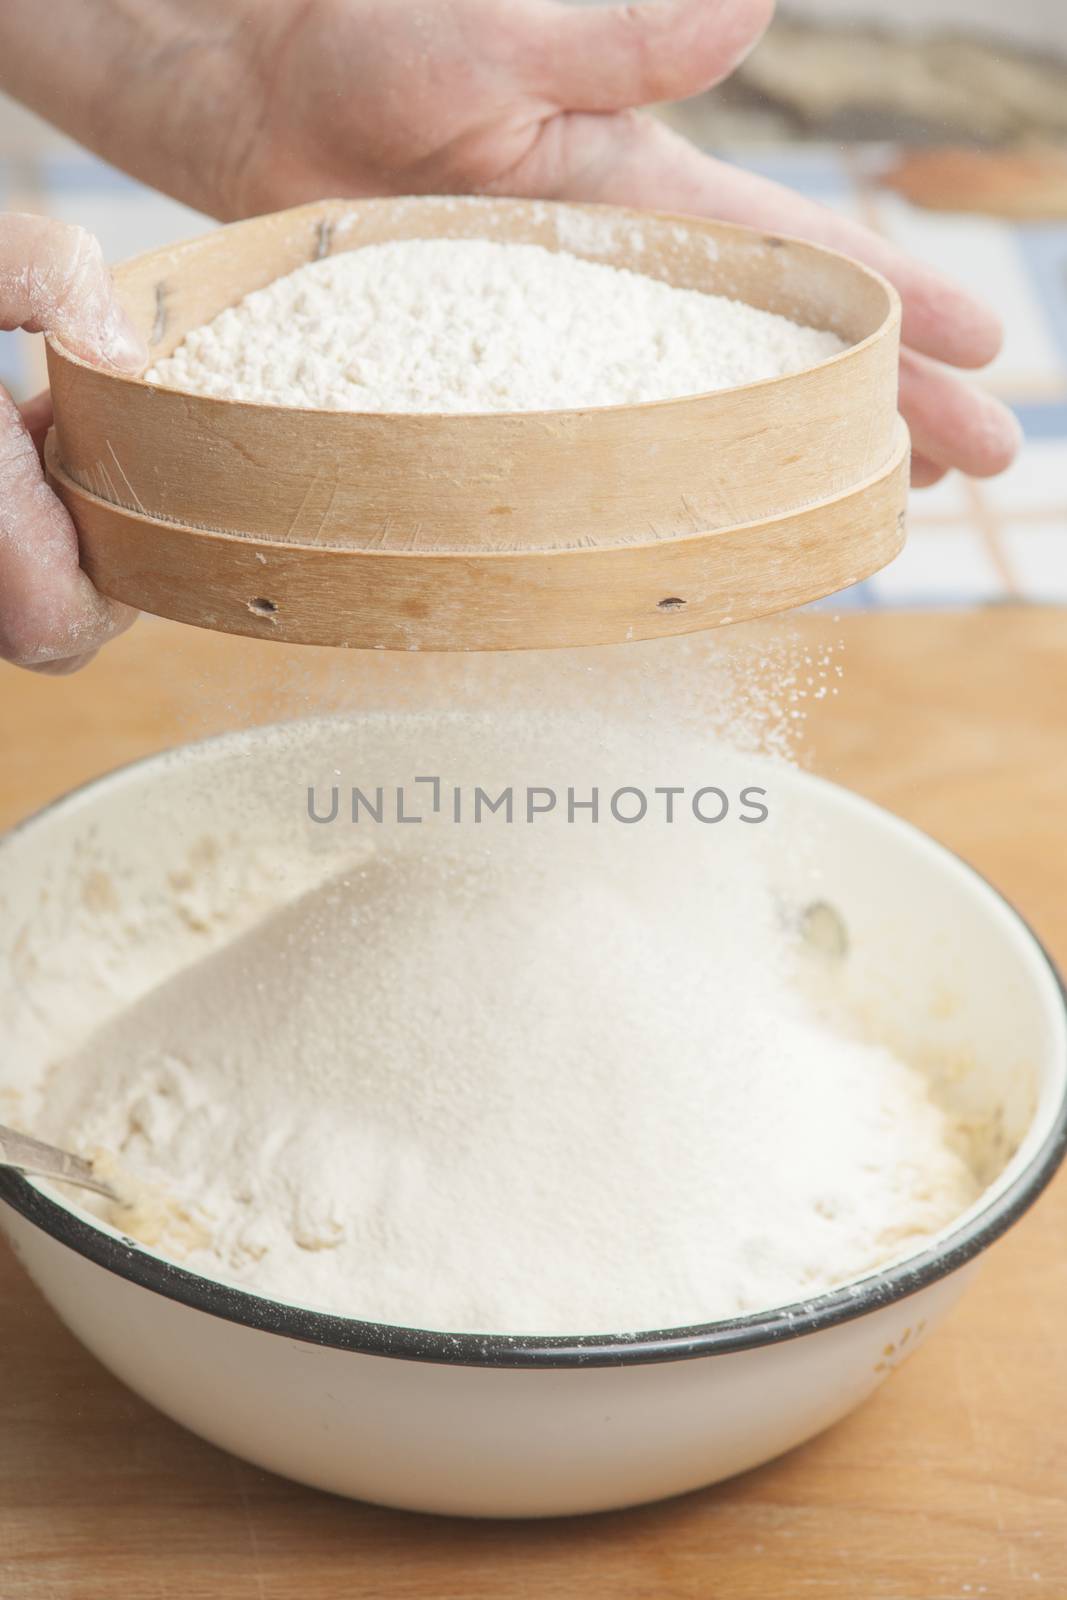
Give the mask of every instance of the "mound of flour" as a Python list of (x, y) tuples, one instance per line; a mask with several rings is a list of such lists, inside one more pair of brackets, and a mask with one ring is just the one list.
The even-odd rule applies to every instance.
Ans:
[(403, 829), (404, 848), (381, 845), (344, 873), (278, 908), (114, 1017), (50, 1075), (45, 1133), (79, 1149), (113, 1151), (121, 1180), (135, 1179), (136, 1204), (114, 1214), (115, 1223), (201, 1271), (277, 1296), (373, 1320), (456, 1331), (559, 1333), (625, 1331), (698, 1322), (793, 1302), (863, 1273), (953, 1219), (979, 1190), (922, 1075), (883, 1047), (856, 1040), (803, 997), (778, 905), (756, 858), (716, 846), (698, 868), (691, 850), (627, 845), (610, 870), (593, 845), (524, 852), (486, 844), (484, 832)]
[(189, 392), (294, 407), (385, 412), (491, 412), (581, 408), (666, 399), (778, 377), (825, 360), (845, 348), (837, 336), (720, 296), (679, 289), (641, 274), (531, 245), (441, 239), (396, 241), (364, 247), (297, 268), (188, 335), (177, 350), (146, 373), (147, 381)]

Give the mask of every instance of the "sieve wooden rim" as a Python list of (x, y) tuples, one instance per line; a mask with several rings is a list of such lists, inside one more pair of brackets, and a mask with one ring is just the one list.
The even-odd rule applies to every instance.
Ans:
[(325, 201), (241, 223), (136, 259), (117, 270), (120, 292), (158, 357), (226, 305), (310, 259), (382, 239), (438, 237), (521, 239), (646, 271), (684, 286), (723, 292), (841, 333), (850, 343), (842, 354), (788, 377), (662, 402), (555, 412), (475, 415), (394, 415), (289, 409), (180, 393), (90, 366), (50, 340), (48, 357), (55, 416), (49, 468), (80, 530), (87, 568), (105, 594), (199, 625), (295, 641), (394, 648), (477, 649), (605, 642), (703, 628), (779, 610), (834, 591), (879, 568), (899, 549), (905, 477), (896, 401), (900, 308), (895, 291), (875, 273), (822, 247), (704, 219), (548, 202), (434, 196), (366, 201)]

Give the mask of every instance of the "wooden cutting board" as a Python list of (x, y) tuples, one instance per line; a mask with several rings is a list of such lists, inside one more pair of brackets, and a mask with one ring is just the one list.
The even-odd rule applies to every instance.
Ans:
[[(1067, 1179), (1062, 1177), (1017, 1228), (991, 1252), (982, 1275), (949, 1321), (858, 1414), (779, 1462), (712, 1490), (635, 1512), (544, 1524), (470, 1524), (394, 1513), (328, 1498), (243, 1465), (182, 1431), (123, 1389), (59, 1326), (7, 1254), (0, 1249), (0, 1600), (358, 1600), (389, 1596), (437, 1600), (592, 1597), (763, 1600), (843, 1596), (866, 1600), (1063, 1600), (1067, 1588)], [(800, 619), (813, 645), (843, 640), (841, 694), (813, 709), (809, 731), (817, 768), (905, 814), (969, 858), (1023, 910), (1064, 966), (1067, 956), (1067, 612), (1017, 608), (972, 614)], [(298, 694), (312, 669), (312, 656), (145, 621), (76, 680), (44, 680), (0, 669), (0, 823), (6, 823), (83, 779), (140, 754), (258, 713), (269, 683)]]

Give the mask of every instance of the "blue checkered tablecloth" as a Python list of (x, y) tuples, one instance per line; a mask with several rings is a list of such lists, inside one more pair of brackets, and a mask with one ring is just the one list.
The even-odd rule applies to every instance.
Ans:
[[(893, 155), (885, 148), (801, 146), (778, 150), (718, 152), (862, 220), (971, 287), (995, 305), (1007, 325), (1006, 345), (995, 363), (976, 379), (1015, 407), (1025, 429), (1026, 444), (1015, 466), (1000, 478), (980, 483), (952, 475), (935, 488), (912, 496), (909, 542), (900, 557), (881, 573), (828, 602), (836, 609), (972, 606), (998, 601), (1067, 602), (1067, 224), (1017, 224), (979, 216), (939, 213), (915, 207), (877, 183), (874, 175)], [(79, 152), (7, 158), (0, 148), (0, 208), (45, 212), (89, 227), (100, 237), (109, 259), (117, 260), (206, 229), (208, 220)], [(0, 333), (0, 380), (21, 397), (44, 385), (40, 340)]]

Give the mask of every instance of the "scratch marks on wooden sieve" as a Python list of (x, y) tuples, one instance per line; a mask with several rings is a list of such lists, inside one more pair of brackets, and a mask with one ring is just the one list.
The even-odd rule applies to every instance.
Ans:
[(168, 292), (166, 279), (158, 280), (155, 286), (155, 314), (152, 328), (150, 334), (150, 342), (153, 346), (161, 343), (164, 337), (169, 319), (167, 306)]
[(291, 517), (286, 530), (285, 539), (315, 545), (329, 542), (328, 535), (339, 488), (339, 476), (336, 466), (332, 472), (320, 465), (315, 471), (309, 482), (299, 505)]
[(109, 439), (105, 441), (116, 470), (120, 476), (130, 498), (121, 502), (144, 515), (148, 514), (141, 500), (129, 479)]

